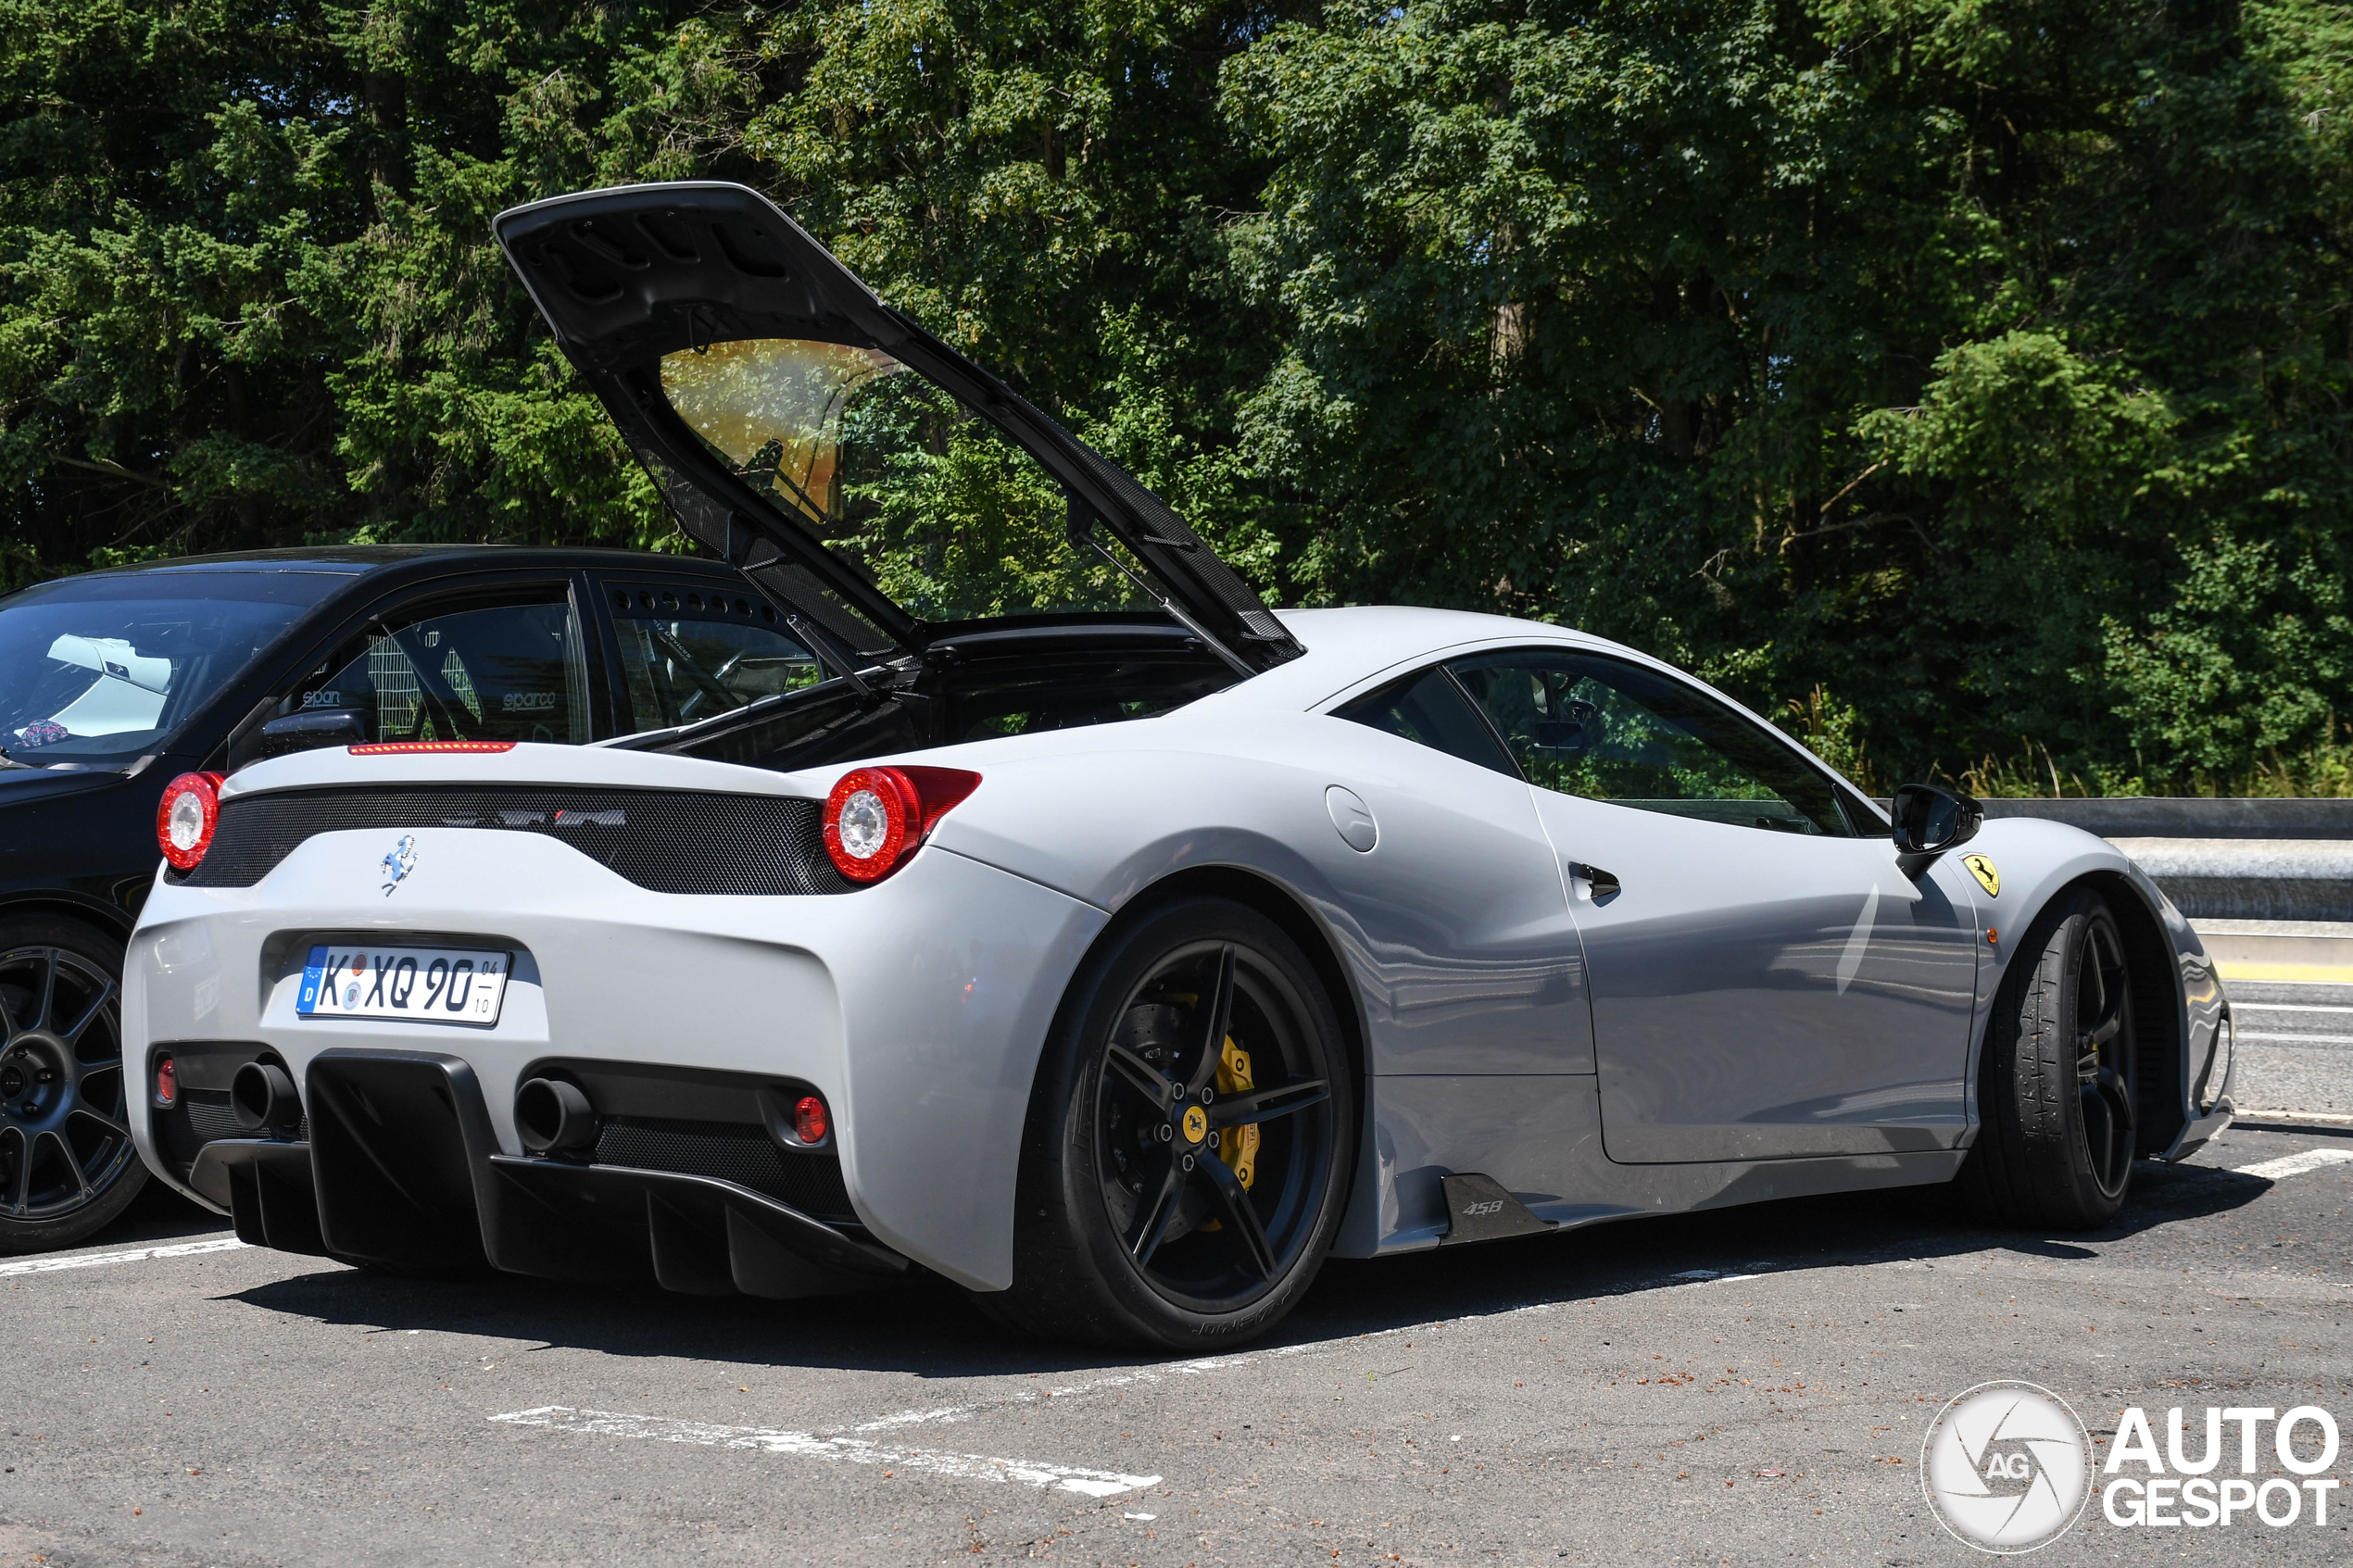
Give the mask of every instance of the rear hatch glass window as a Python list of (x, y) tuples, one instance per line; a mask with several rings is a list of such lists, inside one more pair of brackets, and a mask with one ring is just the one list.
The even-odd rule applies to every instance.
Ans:
[(1131, 580), (1091, 551), (1082, 556), (1066, 540), (1066, 491), (1038, 460), (948, 393), (880, 350), (807, 339), (756, 339), (704, 345), (661, 356), (660, 370), (663, 394), (688, 428), (729, 470), (867, 573), (880, 590), (912, 615), (930, 621), (964, 621), (1030, 611), (1137, 609), (1152, 603)]

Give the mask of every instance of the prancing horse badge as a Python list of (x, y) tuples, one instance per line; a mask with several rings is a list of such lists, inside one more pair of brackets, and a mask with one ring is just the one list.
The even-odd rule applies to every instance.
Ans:
[(403, 834), (391, 851), (383, 857), (380, 867), (386, 879), (381, 889), (388, 897), (405, 878), (413, 872), (417, 861), (417, 847), (414, 836)]
[(1998, 869), (1989, 858), (1982, 854), (1973, 854), (1964, 858), (1963, 863), (1985, 890), (1990, 897), (1998, 897), (2001, 885)]

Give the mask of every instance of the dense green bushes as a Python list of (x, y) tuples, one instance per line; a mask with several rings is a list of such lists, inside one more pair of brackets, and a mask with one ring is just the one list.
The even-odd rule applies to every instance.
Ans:
[(568, 187), (700, 173), (746, 180), (780, 196), (891, 298), (1007, 374), (1175, 500), (1279, 602), (1422, 599), (1574, 621), (1691, 664), (1881, 780), (1935, 770), (2005, 787), (2344, 788), (2338, 713), (2353, 714), (2347, 583), (2353, 394), (2353, 18), (2317, 0), (2057, 5), (2027, 0), (1616, 0), (1598, 6), (836, 0), (761, 12), (612, 5), (79, 0), (61, 10), (5, 0), (7, 101), (0, 141), (0, 384), (9, 582), (131, 555), (346, 537), (662, 541), (667, 522), (503, 272), (485, 226), (500, 207)]

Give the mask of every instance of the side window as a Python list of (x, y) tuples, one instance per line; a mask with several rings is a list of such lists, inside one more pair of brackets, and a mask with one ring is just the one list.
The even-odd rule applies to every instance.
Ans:
[(634, 729), (643, 731), (690, 723), (816, 683), (824, 674), (810, 650), (785, 627), (773, 607), (746, 592), (714, 591), (709, 587), (610, 582), (606, 583), (621, 649), (623, 676)]
[(1495, 737), (1444, 669), (1428, 669), (1355, 699), (1334, 711), (1334, 716), (1369, 726), (1517, 778), (1518, 770), (1498, 746)]
[(429, 600), (405, 606), (383, 618), (328, 659), (279, 705), (279, 712), (337, 710), (354, 713), (370, 740), (472, 739), (581, 744), (592, 739), (581, 625), (567, 594), (527, 602), (484, 603), (481, 598)]
[(1843, 837), (1854, 835), (1830, 781), (1769, 731), (1694, 687), (1629, 661), (1567, 649), (1529, 650), (1478, 656), (1449, 666), (1481, 708), (1531, 782), (1557, 792), (1676, 815), (1780, 831)]

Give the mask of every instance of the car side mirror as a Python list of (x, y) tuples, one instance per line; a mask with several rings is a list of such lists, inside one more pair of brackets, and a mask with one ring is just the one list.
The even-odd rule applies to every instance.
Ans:
[(268, 758), (332, 746), (365, 743), (368, 738), (364, 716), (357, 710), (322, 709), (299, 711), (269, 720), (259, 729), (260, 756)]
[(1895, 791), (1892, 800), (1893, 839), (1899, 855), (1939, 855), (1974, 838), (1985, 820), (1982, 804), (1972, 797), (1931, 784), (1905, 784)]

